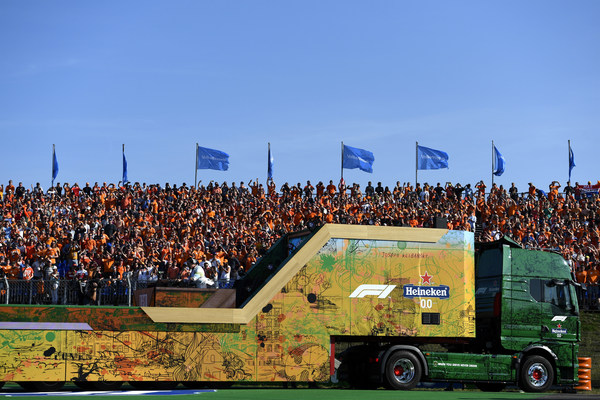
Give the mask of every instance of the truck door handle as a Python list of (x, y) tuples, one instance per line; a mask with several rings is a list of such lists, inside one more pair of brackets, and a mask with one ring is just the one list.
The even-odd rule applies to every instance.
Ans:
[(542, 333), (546, 333), (550, 331), (548, 327), (549, 326), (543, 325), (541, 329)]

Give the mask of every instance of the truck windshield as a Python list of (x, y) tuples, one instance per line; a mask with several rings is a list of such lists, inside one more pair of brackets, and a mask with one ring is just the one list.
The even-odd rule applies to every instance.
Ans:
[(557, 284), (553, 281), (548, 281), (544, 286), (544, 301), (558, 307), (563, 310), (573, 310), (573, 305), (571, 299), (571, 294), (569, 289), (569, 285), (561, 284)]

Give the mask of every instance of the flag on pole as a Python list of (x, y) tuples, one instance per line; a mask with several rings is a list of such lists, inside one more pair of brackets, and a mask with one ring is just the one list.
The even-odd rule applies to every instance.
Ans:
[(569, 143), (569, 181), (571, 181), (571, 174), (572, 170), (576, 165), (574, 159), (574, 155), (572, 149), (570, 145), (570, 140)]
[(59, 171), (59, 167), (55, 151), (55, 147), (53, 144), (53, 151), (52, 170), (52, 185), (54, 185), (54, 181), (57, 176)]
[(435, 169), (448, 168), (448, 154), (445, 152), (417, 145), (417, 169), (424, 170), (431, 169)]
[(268, 145), (268, 180), (272, 180), (273, 178), (273, 164), (274, 160), (270, 149), (270, 142)]
[(202, 147), (197, 147), (197, 156), (196, 169), (209, 169), (225, 171), (228, 170), (229, 164), (229, 155), (221, 151)]
[(505, 160), (503, 156), (498, 150), (496, 146), (494, 146), (494, 169), (493, 174), (497, 176), (500, 176), (504, 173), (505, 169)]
[(366, 150), (343, 145), (342, 167), (348, 169), (353, 169), (357, 168), (361, 170), (369, 173), (373, 173), (373, 168), (374, 156), (372, 152)]
[(123, 185), (128, 182), (128, 173), (127, 162), (126, 157), (124, 151), (124, 145), (123, 143), (122, 162), (122, 181)]

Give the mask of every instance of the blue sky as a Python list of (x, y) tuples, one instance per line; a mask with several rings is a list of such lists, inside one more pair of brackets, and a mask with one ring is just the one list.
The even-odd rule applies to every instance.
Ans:
[(125, 144), (130, 180), (149, 183), (194, 183), (195, 144), (224, 151), (230, 155), (229, 171), (198, 170), (199, 181), (266, 181), (268, 141), (275, 159), (274, 174), (276, 184), (340, 180), (340, 142), (374, 152), (373, 174), (344, 169), (345, 180), (365, 184), (369, 180), (391, 186), (396, 182), (415, 181), (415, 143), (446, 151), (450, 157), (448, 170), (419, 171), (419, 182), (491, 183), (491, 143), (492, 139), (507, 160), (506, 172), (494, 181), (506, 186), (513, 182), (524, 191), (530, 181), (545, 189), (555, 179), (564, 184), (568, 177), (567, 140), (571, 140), (576, 160), (572, 181), (599, 180), (597, 153), (600, 122), (600, 3), (596, 1), (255, 1), (53, 1), (5, 0), (0, 3), (0, 130), (3, 146), (0, 162), (0, 183), (23, 181), (26, 187), (39, 181), (46, 189), (50, 183), (52, 143), (56, 148), (60, 169), (57, 182), (118, 182), (121, 178), (121, 145)]

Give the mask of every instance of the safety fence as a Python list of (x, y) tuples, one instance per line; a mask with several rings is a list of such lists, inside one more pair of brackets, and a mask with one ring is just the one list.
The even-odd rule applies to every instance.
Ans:
[[(10, 280), (5, 278), (0, 280), (0, 304), (79, 305), (98, 305), (131, 306), (133, 302), (133, 292), (139, 289), (144, 289), (158, 286), (163, 287), (193, 287), (206, 288), (206, 285), (190, 281), (171, 280), (149, 281), (143, 281), (131, 279), (115, 280), (103, 279), (81, 280), (76, 279), (70, 280)], [(220, 281), (211, 287), (229, 288), (233, 286), (233, 281)]]

